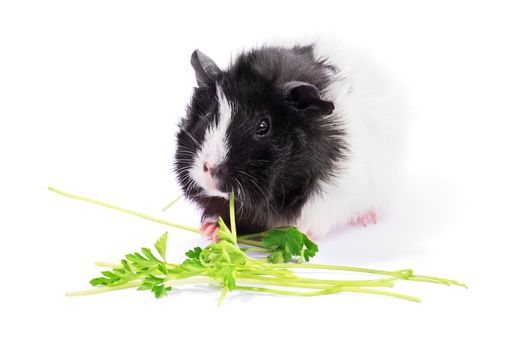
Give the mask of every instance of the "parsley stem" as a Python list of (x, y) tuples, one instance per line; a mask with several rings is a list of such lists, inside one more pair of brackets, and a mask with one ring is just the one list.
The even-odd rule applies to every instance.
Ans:
[(238, 243), (240, 243), (257, 247), (264, 248), (263, 244), (261, 242), (247, 239), (244, 238), (244, 235), (238, 239)]
[[(116, 268), (121, 268), (124, 267), (120, 264), (113, 263), (107, 262), (95, 261), (95, 265), (99, 267)], [(169, 268), (174, 268), (178, 266), (179, 266), (179, 264), (167, 263), (164, 264)]]
[(262, 252), (267, 253), (268, 251), (268, 249), (256, 247), (257, 248), (242, 248), (240, 249), (244, 251), (245, 252)]
[(236, 289), (240, 290), (244, 290), (276, 294), (286, 295), (309, 296), (314, 296), (328, 294), (332, 294), (340, 292), (340, 289), (324, 289), (319, 291), (309, 292), (294, 291), (275, 289), (271, 289), (262, 287), (258, 287), (244, 286), (236, 285)]
[(313, 279), (300, 277), (296, 280), (303, 283), (324, 284), (331, 284), (345, 286), (375, 286), (392, 287), (394, 281), (399, 280), (396, 277), (364, 280), (341, 280), (319, 279)]
[(142, 280), (138, 280), (140, 281), (134, 281), (114, 286), (100, 287), (90, 289), (81, 291), (71, 292), (66, 293), (66, 296), (81, 296), (102, 293), (107, 292), (115, 290), (130, 288), (139, 286), (142, 284)]
[[(175, 223), (162, 219), (158, 218), (132, 210), (121, 207), (85, 197), (80, 196), (69, 193), (56, 189), (52, 187), (47, 187), (50, 191), (61, 195), (69, 198), (83, 201), (98, 205), (118, 211), (139, 217), (146, 220), (192, 232), (197, 233), (202, 235), (202, 232), (197, 228), (192, 227)], [(237, 239), (235, 228), (235, 220), (229, 220), (233, 223), (232, 228), (232, 234), (234, 235), (236, 242), (257, 247), (264, 248), (261, 242), (241, 238)], [(257, 234), (264, 234), (264, 232)]]
[[(66, 296), (80, 296), (89, 295), (107, 292), (117, 290), (131, 288), (140, 286), (143, 282), (141, 278), (141, 280), (133, 281), (118, 285), (113, 286), (99, 287), (81, 291), (71, 292), (66, 293)], [(208, 283), (212, 284), (217, 282), (210, 278), (189, 278), (178, 280), (176, 279), (167, 281), (164, 285), (167, 287), (170, 286), (178, 286), (190, 284), (199, 284)]]
[(234, 243), (237, 244), (237, 240), (236, 225), (235, 217), (234, 198), (234, 193), (232, 192), (230, 193), (229, 204), (230, 223), (231, 229), (231, 235), (232, 233)]
[(202, 232), (197, 228), (192, 227), (184, 225), (177, 224), (166, 220), (161, 219), (145, 214), (135, 211), (99, 201), (84, 197), (64, 192), (48, 186), (48, 190), (66, 197), (83, 201), (102, 206), (115, 210), (136, 216), (150, 221), (169, 226), (188, 231), (197, 233), (202, 234)]
[(420, 298), (408, 295), (393, 292), (377, 289), (373, 289), (357, 287), (343, 287), (342, 291), (345, 291), (355, 293), (359, 293), (374, 294), (393, 297), (399, 298), (405, 300), (416, 302), (421, 302)]
[(218, 306), (222, 306), (221, 305), (228, 291), (228, 289), (225, 285), (222, 289), (222, 291), (218, 301)]
[(328, 265), (320, 264), (305, 264), (287, 263), (285, 264), (265, 264), (269, 267), (278, 268), (298, 268), (321, 269), (330, 270), (349, 271), (366, 273), (371, 274), (375, 274), (391, 276), (403, 278), (403, 273), (410, 270), (391, 271), (377, 270), (363, 268), (359, 268), (346, 266)]
[(267, 232), (268, 231), (264, 231), (262, 232), (253, 233), (247, 234), (243, 234), (242, 237), (245, 238), (249, 238), (260, 237), (264, 236)]
[(320, 289), (325, 289), (329, 286), (336, 287), (393, 287), (394, 285), (392, 281), (376, 280), (365, 280), (361, 281), (357, 280), (348, 280), (346, 281), (342, 280), (338, 281), (334, 280), (311, 280), (300, 278), (293, 280), (286, 280), (275, 278), (269, 278), (260, 276), (240, 275), (239, 281), (249, 283), (273, 285), (293, 287), (297, 288)]
[(166, 287), (171, 286), (178, 286), (190, 284), (219, 284), (214, 279), (206, 277), (201, 277), (203, 278), (195, 278), (177, 279), (173, 279), (165, 282), (164, 284)]
[(387, 291), (356, 287), (340, 287), (325, 289), (319, 291), (309, 292), (294, 291), (257, 287), (241, 286), (237, 285), (235, 289), (267, 293), (286, 295), (303, 296), (314, 296), (328, 294), (332, 294), (339, 293), (345, 291), (355, 293), (359, 293), (374, 294), (393, 297), (399, 298), (405, 300), (416, 302), (420, 302), (422, 300), (416, 297), (392, 292)]
[(95, 265), (98, 267), (115, 268), (120, 268), (123, 266), (120, 264), (105, 262), (95, 261)]
[(465, 284), (458, 282), (454, 280), (445, 279), (437, 277), (421, 275), (415, 275), (408, 277), (408, 280), (423, 282), (437, 283), (438, 284), (451, 285), (462, 286), (460, 287), (468, 288)]
[(254, 233), (246, 234), (241, 235), (245, 238), (261, 237), (266, 235), (269, 231), (273, 230), (282, 229), (287, 229), (290, 227), (288, 226), (278, 226), (274, 227), (270, 230), (263, 231)]
[(182, 195), (179, 195), (178, 197), (173, 200), (162, 209), (163, 212), (170, 208), (172, 206), (179, 201), (182, 197)]

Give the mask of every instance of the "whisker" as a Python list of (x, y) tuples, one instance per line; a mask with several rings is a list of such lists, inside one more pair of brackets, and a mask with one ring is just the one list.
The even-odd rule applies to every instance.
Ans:
[(200, 148), (201, 146), (198, 142), (185, 128), (182, 127), (179, 129), (186, 133), (195, 144), (196, 146)]

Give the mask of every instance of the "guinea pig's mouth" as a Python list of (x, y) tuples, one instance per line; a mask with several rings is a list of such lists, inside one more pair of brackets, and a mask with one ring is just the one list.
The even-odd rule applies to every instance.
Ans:
[(192, 169), (191, 174), (194, 180), (199, 186), (202, 190), (201, 195), (209, 197), (220, 197), (225, 199), (229, 199), (229, 193), (225, 171), (219, 166), (212, 166), (205, 162), (202, 169)]
[(204, 188), (203, 187), (204, 193), (204, 195), (208, 197), (220, 197), (225, 199), (229, 199), (229, 194), (218, 190), (212, 190)]

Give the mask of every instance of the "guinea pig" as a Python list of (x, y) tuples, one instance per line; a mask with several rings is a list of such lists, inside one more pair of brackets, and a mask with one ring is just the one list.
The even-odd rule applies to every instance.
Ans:
[(209, 57), (197, 49), (191, 56), (191, 65), (194, 69), (197, 85), (178, 130), (175, 160), (175, 171), (185, 196), (202, 209), (202, 230), (207, 236), (215, 237), (219, 215), (228, 223), (229, 193), (235, 193), (236, 225), (240, 234), (258, 232), (277, 226), (294, 226), (315, 239), (325, 236), (330, 231), (342, 225), (365, 225), (376, 222), (376, 210), (380, 201), (383, 185), (392, 168), (392, 152), (395, 147), (393, 127), (397, 122), (392, 107), (392, 95), (372, 68), (349, 56), (331, 53), (317, 42), (305, 44), (260, 46), (240, 53), (226, 69), (222, 69)]

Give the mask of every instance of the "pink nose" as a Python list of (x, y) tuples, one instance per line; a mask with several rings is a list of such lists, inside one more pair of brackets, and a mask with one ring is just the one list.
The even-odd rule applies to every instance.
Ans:
[(207, 182), (211, 190), (215, 190), (223, 183), (226, 176), (225, 165), (220, 165), (216, 166), (206, 161), (203, 166), (203, 170), (206, 177)]
[(205, 162), (203, 166), (203, 171), (206, 173), (210, 172), (210, 169), (213, 168), (208, 162)]
[(211, 172), (212, 168), (213, 169), (206, 161), (203, 166), (203, 170), (205, 175), (206, 184), (210, 191), (211, 190), (217, 190), (217, 186)]

